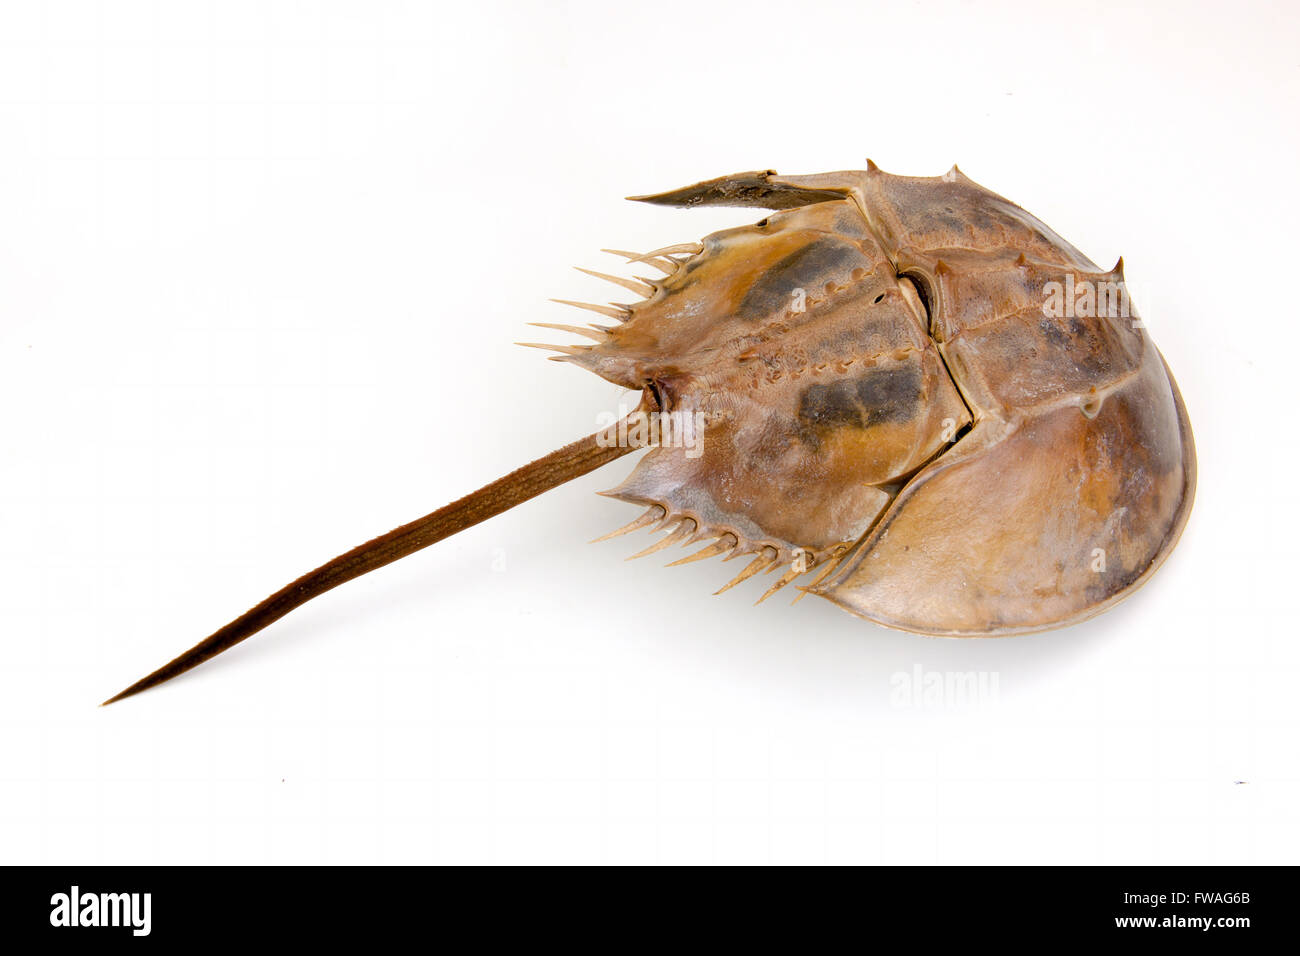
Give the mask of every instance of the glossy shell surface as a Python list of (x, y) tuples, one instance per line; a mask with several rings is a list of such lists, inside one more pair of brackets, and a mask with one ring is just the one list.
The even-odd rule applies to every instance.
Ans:
[(681, 447), (654, 447), (612, 495), (642, 505), (681, 541), (715, 540), (708, 554), (753, 555), (750, 572), (784, 570), (778, 586), (819, 568), (806, 590), (885, 626), (935, 635), (990, 636), (1046, 629), (1081, 620), (1106, 608), (1146, 579), (1171, 550), (1187, 518), (1195, 486), (1195, 453), (1187, 414), (1172, 376), (1129, 300), (1121, 266), (1104, 271), (1035, 217), (954, 170), (939, 177), (896, 177), (871, 166), (866, 170), (784, 178), (770, 171), (737, 174), (639, 200), (671, 206), (738, 205), (774, 210), (757, 224), (711, 234), (687, 254), (651, 257), (665, 275), (646, 283), (643, 301), (619, 308), (621, 321), (598, 330), (596, 345), (570, 348), (560, 357), (630, 389), (650, 388), (664, 411), (701, 417), (705, 439), (693, 458)]

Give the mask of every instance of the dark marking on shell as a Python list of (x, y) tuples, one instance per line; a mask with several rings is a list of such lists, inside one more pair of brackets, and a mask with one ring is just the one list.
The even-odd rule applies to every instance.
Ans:
[(922, 376), (917, 364), (908, 363), (900, 365), (874, 368), (855, 379), (841, 379), (832, 383), (810, 385), (799, 395), (798, 416), (801, 423), (814, 429), (845, 427), (865, 428), (887, 422), (905, 422), (916, 415), (922, 391)]
[(800, 248), (781, 259), (757, 277), (744, 296), (736, 310), (736, 317), (747, 320), (761, 318), (780, 312), (790, 304), (792, 293), (798, 289), (820, 292), (827, 281), (837, 276), (849, 274), (853, 268), (870, 264), (856, 247), (834, 239), (828, 238), (818, 240)]

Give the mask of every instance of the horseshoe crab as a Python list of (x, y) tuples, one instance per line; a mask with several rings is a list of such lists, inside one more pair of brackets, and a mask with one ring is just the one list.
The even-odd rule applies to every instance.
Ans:
[[(784, 570), (759, 601), (815, 569), (818, 573), (801, 589), (884, 626), (944, 637), (1009, 635), (1069, 625), (1104, 611), (1144, 582), (1171, 552), (1188, 517), (1195, 487), (1195, 452), (1186, 410), (1170, 371), (1130, 306), (1121, 263), (1105, 272), (1028, 212), (952, 170), (939, 177), (890, 176), (869, 162), (867, 170), (789, 177), (750, 171), (635, 200), (668, 206), (745, 205), (773, 211), (757, 223), (644, 254), (612, 252), (661, 275), (634, 279), (596, 273), (641, 296), (631, 305), (574, 304), (613, 321), (609, 325), (545, 327), (580, 333), (594, 344), (550, 346), (556, 357), (642, 394), (640, 407), (619, 421), (422, 518), (356, 548), (305, 575), (106, 703), (140, 692), (214, 657), (312, 598), (635, 450), (654, 445), (612, 495), (648, 509), (609, 537), (645, 528), (669, 532), (641, 555), (692, 542), (712, 542), (679, 564), (714, 556), (751, 558), (722, 592), (759, 573)], [(699, 425), (704, 440), (689, 445), (662, 440), (664, 421)]]

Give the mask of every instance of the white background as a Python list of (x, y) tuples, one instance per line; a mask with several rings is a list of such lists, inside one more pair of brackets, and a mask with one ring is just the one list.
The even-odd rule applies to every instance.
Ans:
[[(740, 3), (3, 3), (0, 19), (0, 863), (473, 862), (1297, 863), (1297, 720), (1295, 350), (1297, 15), (1287, 3), (1180, 4)], [(867, 155), (891, 172), (934, 176), (952, 165), (1025, 206), (1106, 267), (1122, 252), (1139, 307), (1185, 393), (1200, 450), (1199, 496), (1182, 544), (1146, 589), (1094, 622), (1039, 636), (969, 642), (908, 637), (861, 622), (816, 599), (752, 606), (759, 584), (711, 597), (738, 565), (622, 562), (651, 538), (585, 543), (638, 513), (596, 494), (631, 470), (625, 460), (323, 598), (186, 678), (108, 709), (95, 705), (310, 567), (586, 433), (623, 395), (600, 379), (510, 344), (539, 337), (523, 323), (578, 319), (546, 297), (607, 298), (603, 285), (569, 269), (616, 265), (599, 247), (651, 248), (760, 218), (756, 210), (666, 211), (620, 199), (755, 167), (797, 174), (863, 166)], [(981, 700), (899, 701), (899, 679), (984, 671), (998, 686)]]

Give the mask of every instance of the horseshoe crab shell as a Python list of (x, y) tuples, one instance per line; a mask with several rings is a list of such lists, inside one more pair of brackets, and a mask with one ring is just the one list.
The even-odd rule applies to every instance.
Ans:
[(1072, 624), (1106, 609), (1146, 580), (1172, 549), (1186, 521), (1195, 486), (1195, 452), (1187, 414), (1171, 373), (1128, 301), (1121, 263), (1105, 272), (1032, 215), (953, 170), (932, 178), (887, 175), (870, 163), (868, 170), (784, 178), (772, 171), (737, 174), (637, 200), (671, 206), (734, 205), (778, 210), (756, 225), (710, 235), (595, 345), (560, 356), (626, 387), (652, 386), (667, 408), (703, 413), (708, 437), (703, 455), (691, 461), (677, 448), (653, 448), (614, 494), (678, 524), (678, 538), (720, 540), (709, 552), (757, 553), (751, 573), (795, 560), (773, 590), (798, 577), (800, 554), (826, 566), (808, 590), (882, 626), (953, 637), (1005, 635)]
[[(640, 200), (674, 206), (739, 205), (775, 210), (758, 223), (643, 255), (619, 254), (664, 273), (655, 280), (600, 275), (644, 297), (634, 305), (577, 305), (617, 321), (613, 326), (553, 326), (595, 339), (595, 345), (542, 347), (644, 396), (633, 416), (668, 415), (698, 423), (706, 440), (693, 446), (659, 441), (611, 495), (647, 506), (647, 512), (614, 535), (650, 526), (672, 531), (641, 554), (706, 539), (713, 542), (679, 564), (717, 555), (753, 557), (724, 590), (760, 573), (788, 567), (763, 598), (820, 566), (804, 590), (885, 626), (950, 637), (1004, 635), (1065, 625), (1099, 613), (1145, 581), (1168, 555), (1186, 522), (1195, 487), (1195, 452), (1185, 407), (1162, 357), (1131, 310), (1120, 264), (1106, 273), (1025, 210), (968, 180), (956, 168), (934, 179), (886, 175), (870, 163), (867, 170), (783, 178), (771, 171), (737, 174)], [(653, 441), (612, 441), (608, 429), (566, 446), (453, 503), (346, 552), (301, 577), (106, 702), (120, 700), (175, 677), (241, 642), (319, 594), (450, 536)]]

